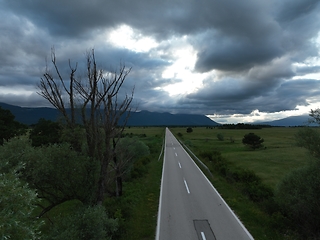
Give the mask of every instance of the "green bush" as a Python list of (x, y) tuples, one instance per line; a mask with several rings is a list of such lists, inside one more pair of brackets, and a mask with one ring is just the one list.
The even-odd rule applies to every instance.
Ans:
[(150, 156), (151, 155), (147, 155), (140, 158), (134, 163), (133, 168), (131, 172), (131, 177), (134, 178), (139, 178), (144, 176), (148, 171), (148, 169), (146, 165), (151, 161)]
[(217, 137), (219, 141), (224, 141), (224, 137), (223, 134), (219, 133), (218, 132)]
[(233, 181), (240, 182), (249, 184), (254, 183), (261, 183), (261, 178), (256, 175), (254, 171), (245, 169), (241, 169), (241, 170), (234, 171), (232, 174), (232, 178), (235, 180)]
[(14, 120), (15, 116), (12, 114), (10, 110), (0, 108), (0, 145), (1, 145), (6, 141), (13, 137), (25, 134), (27, 129), (27, 126), (18, 122)]
[(313, 163), (303, 168), (293, 171), (286, 176), (276, 188), (275, 196), (283, 214), (287, 216), (295, 227), (305, 238), (309, 237), (315, 239), (320, 239), (320, 209), (319, 205), (320, 193), (319, 189), (320, 183), (320, 176), (319, 172), (320, 168), (320, 163)]
[(193, 131), (194, 130), (190, 127), (189, 126), (186, 130), (187, 133), (192, 133)]
[(258, 148), (261, 148), (262, 146), (263, 141), (264, 143), (264, 139), (263, 139), (259, 136), (253, 133), (251, 133), (244, 135), (244, 136), (242, 140), (242, 143), (247, 146), (248, 146), (254, 150)]
[(32, 142), (32, 146), (36, 146), (37, 147), (39, 146), (52, 144), (61, 142), (61, 138), (62, 128), (59, 123), (48, 120), (41, 118), (38, 122), (30, 132), (29, 138)]
[(273, 197), (273, 192), (271, 188), (261, 183), (258, 183), (255, 182), (251, 183), (247, 183), (243, 185), (242, 191), (245, 195), (249, 197), (249, 199), (253, 201), (254, 202), (262, 202), (269, 199)]
[(217, 151), (218, 150), (213, 150), (212, 153), (212, 164), (215, 169), (223, 176), (226, 177), (228, 175), (229, 169), (228, 165), (226, 161), (222, 156), (221, 152)]
[(204, 151), (200, 153), (199, 156), (203, 159), (208, 161), (212, 161), (212, 152), (210, 151)]
[(118, 223), (116, 219), (110, 219), (107, 215), (104, 207), (100, 205), (97, 205), (92, 207), (88, 207), (84, 206), (79, 208), (76, 212), (66, 216), (59, 216), (54, 219), (54, 223), (52, 231), (43, 239), (58, 240), (72, 239), (83, 240), (111, 240), (113, 235), (118, 229)]
[(242, 170), (237, 170), (233, 172), (232, 172), (230, 177), (234, 182), (238, 183), (238, 185), (241, 190), (241, 192), (254, 202), (262, 202), (268, 200), (273, 197), (273, 190), (269, 187), (264, 184), (263, 183), (260, 177), (256, 175), (254, 171), (245, 169), (240, 169)]
[[(29, 186), (21, 181), (17, 173), (21, 169), (17, 168), (8, 171), (7, 163), (0, 158), (0, 190), (1, 194), (0, 199), (0, 239), (40, 239), (40, 227), (43, 222), (32, 215), (38, 201), (36, 191), (29, 188)], [(7, 172), (3, 172), (3, 168), (5, 168)]]

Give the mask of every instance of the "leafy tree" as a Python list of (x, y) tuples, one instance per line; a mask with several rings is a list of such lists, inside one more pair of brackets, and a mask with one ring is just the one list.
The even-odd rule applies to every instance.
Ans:
[(312, 108), (309, 115), (311, 118), (310, 120), (309, 118), (309, 123), (315, 123), (319, 125), (320, 125), (320, 108), (318, 108), (314, 110)]
[(0, 106), (0, 144), (1, 146), (4, 142), (4, 140), (8, 141), (11, 138), (15, 136), (25, 134), (26, 132), (27, 127), (24, 125), (14, 120), (15, 116), (9, 111), (11, 110), (2, 109)]
[(243, 144), (248, 146), (254, 150), (258, 148), (262, 147), (262, 143), (264, 142), (264, 139), (263, 139), (259, 136), (253, 133), (248, 133), (250, 134), (247, 134), (243, 137), (242, 142)]
[[(88, 52), (86, 59), (86, 78), (76, 77), (77, 67), (77, 63), (73, 68), (69, 59), (70, 74), (66, 79), (60, 71), (56, 58), (54, 49), (52, 49), (51, 60), (55, 75), (47, 68), (39, 84), (39, 94), (50, 102), (62, 115), (63, 119), (71, 133), (76, 129), (78, 119), (81, 119), (84, 128), (86, 139), (86, 153), (92, 161), (97, 161), (101, 167), (97, 184), (97, 192), (95, 197), (94, 204), (102, 204), (106, 191), (106, 184), (108, 177), (108, 169), (115, 153), (115, 146), (119, 140), (127, 121), (129, 114), (125, 114), (131, 109), (130, 106), (133, 99), (133, 93), (119, 97), (118, 94), (132, 68), (127, 69), (124, 65), (120, 65), (119, 71), (110, 72), (105, 72), (97, 67), (94, 51)], [(119, 120), (124, 115), (124, 122), (120, 127)], [(75, 115), (80, 112), (79, 118)], [(66, 106), (71, 108), (67, 110)]]
[(54, 219), (55, 223), (52, 230), (47, 237), (43, 239), (58, 240), (72, 239), (83, 240), (111, 240), (113, 235), (118, 228), (118, 221), (115, 219), (111, 219), (107, 217), (106, 210), (102, 205), (97, 205), (95, 206), (83, 206), (78, 209), (74, 212), (66, 216), (62, 215)]
[(224, 141), (224, 137), (223, 134), (219, 133), (218, 132), (217, 137), (219, 141)]
[(37, 147), (38, 146), (51, 144), (58, 143), (61, 141), (61, 133), (62, 129), (60, 124), (56, 122), (52, 122), (52, 121), (41, 118), (31, 131), (29, 137), (32, 141), (32, 145)]
[(303, 127), (305, 128), (300, 129), (296, 135), (296, 141), (298, 146), (306, 148), (313, 157), (320, 160), (320, 150), (319, 146), (320, 142), (320, 137), (319, 130), (314, 128), (307, 127)]
[(188, 127), (186, 131), (188, 133), (194, 132), (192, 131), (194, 130), (190, 127)]
[(99, 164), (88, 157), (72, 149), (68, 143), (55, 144), (38, 148), (32, 147), (30, 141), (25, 138), (20, 139), (11, 139), (2, 146), (0, 150), (0, 161), (6, 162), (6, 165), (2, 168), (2, 172), (7, 172), (11, 169), (16, 168), (23, 162), (24, 168), (20, 170), (20, 179), (29, 183), (29, 187), (37, 190), (38, 198), (46, 200), (37, 205), (42, 207), (42, 211), (38, 216), (40, 217), (54, 207), (67, 201), (76, 199), (80, 201), (84, 204), (90, 205), (95, 197), (96, 188), (96, 184), (99, 172)]
[(8, 164), (7, 159), (0, 158), (0, 193), (1, 191), (0, 200), (0, 239), (40, 239), (40, 231), (39, 229), (42, 224), (41, 220), (37, 219), (33, 216), (33, 212), (35, 205), (38, 201), (36, 192), (34, 190), (30, 189), (28, 185), (20, 180), (17, 172), (21, 170), (22, 166), (21, 164), (12, 169)]
[(89, 205), (94, 201), (94, 194), (96, 191), (96, 184), (99, 172), (99, 168), (98, 163), (90, 160), (90, 158), (72, 149), (68, 143), (64, 143), (57, 145), (57, 144), (46, 146), (48, 147), (37, 148), (32, 151), (25, 152), (22, 158), (26, 165), (23, 175), (32, 187), (36, 188), (38, 193), (39, 198), (47, 200), (40, 205), (43, 209), (39, 216), (41, 216), (56, 206), (67, 201), (76, 199), (80, 201), (84, 204)]
[(320, 193), (319, 189), (320, 183), (320, 177), (319, 173), (320, 165), (319, 163), (313, 163), (303, 168), (292, 171), (281, 181), (276, 190), (276, 199), (281, 208), (283, 214), (289, 218), (293, 228), (299, 231), (300, 234), (304, 235), (303, 239), (319, 239), (320, 235), (320, 231), (319, 227), (320, 223), (320, 212), (319, 203)]
[(126, 137), (121, 139), (116, 146), (115, 153), (112, 164), (112, 169), (113, 167), (115, 175), (116, 191), (116, 196), (122, 196), (122, 186), (123, 178), (131, 172), (134, 163), (139, 157), (143, 157), (149, 154), (149, 149), (147, 145), (141, 141), (136, 137), (132, 138)]

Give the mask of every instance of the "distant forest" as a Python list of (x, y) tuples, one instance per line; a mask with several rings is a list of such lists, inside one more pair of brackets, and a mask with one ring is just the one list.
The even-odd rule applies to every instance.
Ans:
[(224, 124), (217, 127), (220, 129), (255, 129), (270, 128), (274, 126), (263, 124), (251, 124), (240, 123), (236, 124)]

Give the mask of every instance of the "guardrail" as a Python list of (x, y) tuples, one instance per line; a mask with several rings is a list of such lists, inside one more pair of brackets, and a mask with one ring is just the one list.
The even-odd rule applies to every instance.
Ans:
[(194, 159), (196, 159), (207, 171), (212, 178), (213, 176), (209, 168), (195, 155), (182, 141), (178, 140), (183, 147), (192, 155)]

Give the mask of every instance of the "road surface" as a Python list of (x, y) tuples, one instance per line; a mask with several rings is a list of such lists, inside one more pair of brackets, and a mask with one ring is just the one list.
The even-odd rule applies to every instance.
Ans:
[(165, 147), (163, 168), (159, 204), (158, 219), (156, 235), (156, 240), (231, 240), (254, 239), (227, 205), (212, 185), (168, 129), (166, 129)]

